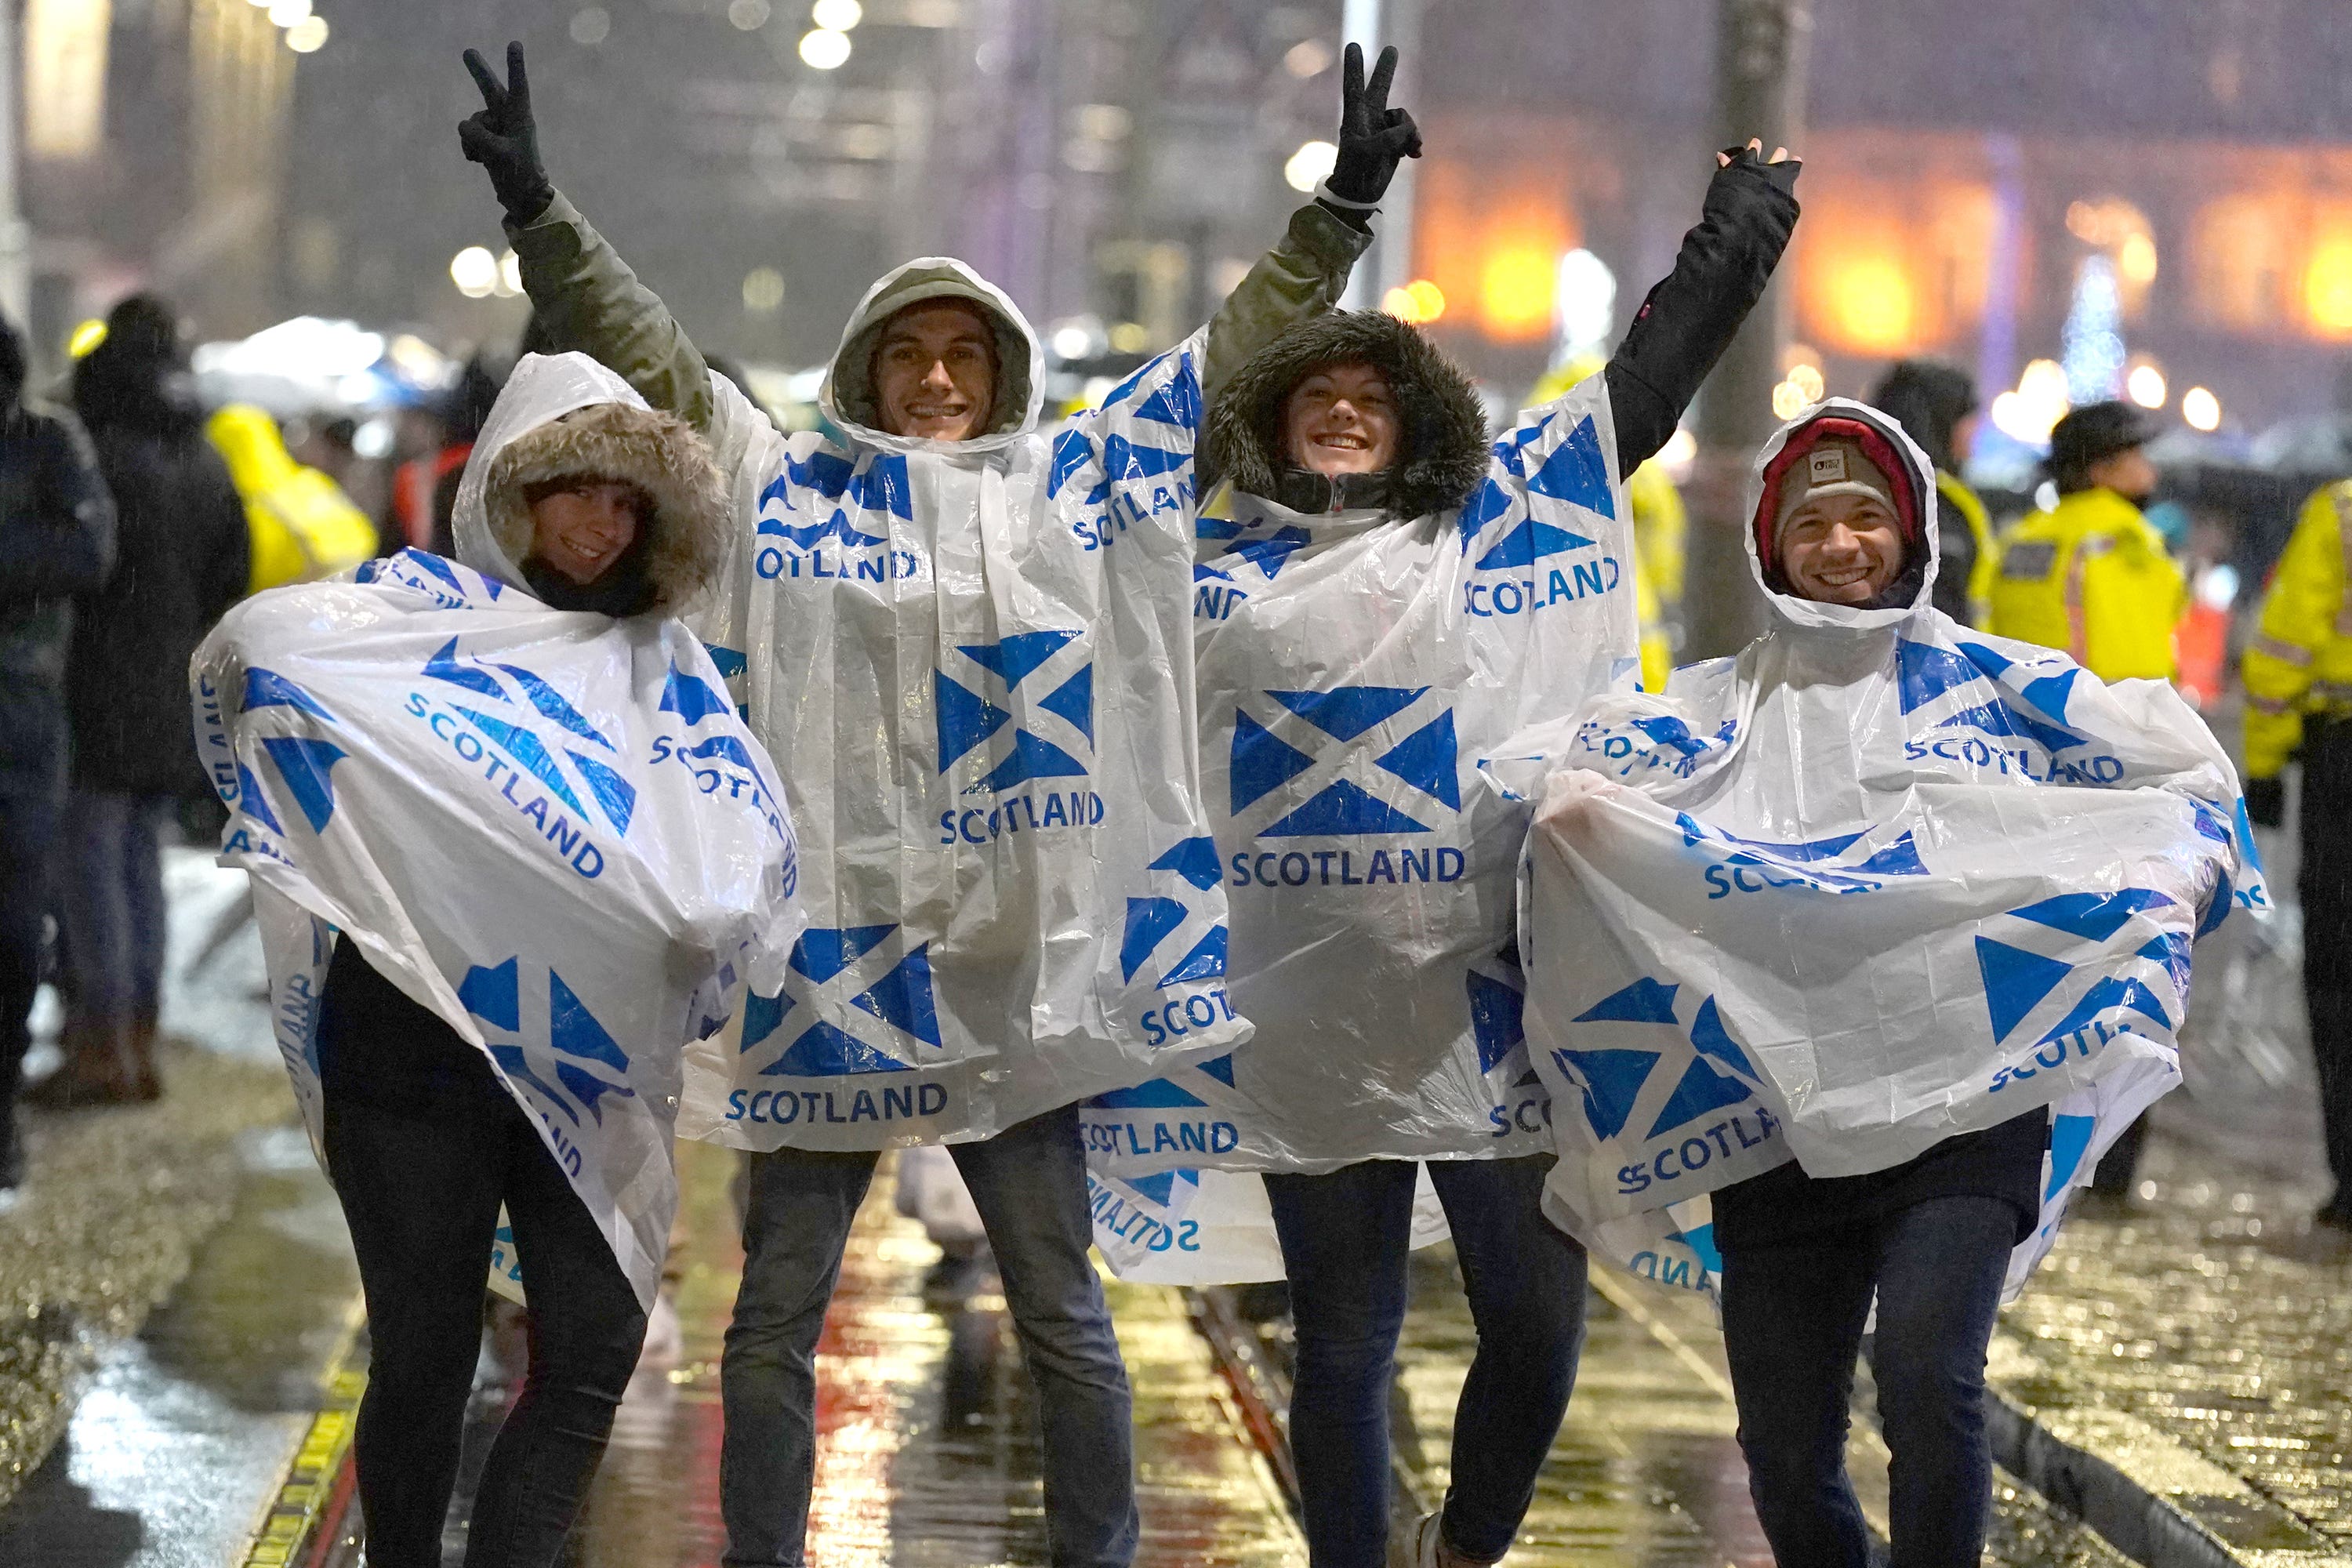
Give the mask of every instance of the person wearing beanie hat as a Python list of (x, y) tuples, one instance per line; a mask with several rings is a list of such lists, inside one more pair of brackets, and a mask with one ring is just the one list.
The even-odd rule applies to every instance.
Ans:
[(1773, 588), (1802, 597), (1865, 608), (1908, 602), (1923, 573), (1927, 554), (1920, 547), (1919, 503), (1908, 485), (1895, 482), (1901, 460), (1883, 433), (1861, 421), (1824, 416), (1799, 429), (1769, 467), (1757, 520), (1759, 553)]
[[(1881, 410), (1836, 398), (1798, 413), (1757, 455), (1748, 553), (1770, 619), (1738, 655), (1678, 669), (1663, 694), (1608, 695), (1499, 752), (1500, 783), (1537, 803), (1517, 886), (1528, 1054), (1553, 1097), (1557, 1154), (1543, 1209), (1599, 1257), (1665, 1285), (1714, 1288), (1755, 1515), (1779, 1563), (1856, 1568), (1877, 1559), (1845, 1465), (1855, 1366), (1874, 1307), (1875, 1399), (1895, 1478), (1884, 1521), (1895, 1568), (1974, 1568), (1982, 1555), (1993, 1476), (1983, 1381), (1999, 1306), (2046, 1252), (2067, 1202), (2109, 1140), (2179, 1078), (2168, 1022), (2177, 1011), (2186, 969), (2154, 979), (2155, 953), (2184, 953), (2192, 928), (2218, 925), (2241, 874), (2242, 908), (2265, 901), (2247, 845), (2223, 829), (2238, 805), (2227, 757), (2178, 693), (2147, 681), (2110, 688), (2062, 654), (1970, 631), (1933, 606), (1942, 528), (1931, 461)], [(2165, 910), (2165, 931), (2116, 921), (2113, 948), (2032, 991), (2020, 991), (1985, 931), (2067, 919), (2088, 905)], [(2026, 1055), (2095, 1022), (2100, 1041), (2075, 1079), (2033, 1066)], [(1759, 1115), (1759, 1138), (1708, 1147), (1706, 1120), (1732, 1105)], [(2200, 868), (2142, 895), (2143, 866)], [(2137, 850), (2122, 844), (2141, 820), (2165, 825)], [(1655, 1048), (1681, 1036), (1686, 1059)], [(2025, 1062), (2025, 1093), (2004, 1068)]]

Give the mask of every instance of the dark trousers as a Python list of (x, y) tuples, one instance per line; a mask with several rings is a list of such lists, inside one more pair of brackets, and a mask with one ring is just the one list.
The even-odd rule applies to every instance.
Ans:
[(1724, 1250), (1722, 1323), (1756, 1512), (1779, 1563), (1808, 1568), (1866, 1568), (1867, 1533), (1844, 1464), (1855, 1362), (1875, 1290), (1877, 1309), (1873, 1363), (1883, 1433), (1890, 1451), (1892, 1568), (1977, 1568), (1985, 1535), (1992, 1471), (1984, 1418), (1984, 1362), (2019, 1222), (2014, 1205), (1985, 1195), (1932, 1197), (1874, 1221), (1802, 1244)]
[(156, 1017), (165, 958), (166, 914), (162, 881), (160, 830), (171, 805), (171, 798), (78, 789), (68, 799), (60, 835), (54, 887), (64, 942), (63, 988), (72, 1017), (110, 1026)]
[(2308, 721), (2302, 753), (2299, 891), (2304, 913), (2305, 990), (2319, 1089), (2327, 1162), (2337, 1185), (2327, 1212), (2352, 1222), (2352, 720), (2319, 720)]
[[(458, 1468), (462, 1429), (478, 1353), (483, 1297), (499, 1206), (507, 1207), (528, 1299), (529, 1375), (491, 1449), (476, 1496), (465, 1559), (467, 1568), (545, 1568), (555, 1562), (595, 1470), (643, 1341), (646, 1318), (603, 1235), (531, 1123), (474, 1048), (340, 949), (321, 1007), (326, 1159), (352, 1237), (367, 1306), (372, 1363), (355, 1437), (357, 1479), (373, 1568), (440, 1568), (442, 1531)], [(354, 1006), (370, 1005), (446, 1037), (441, 1072), (406, 1094), (352, 1061), (384, 1019), (352, 1019)]]
[[(1407, 1303), (1411, 1218), (1419, 1166), (1414, 1162), (1370, 1161), (1323, 1174), (1275, 1173), (1265, 1178), (1288, 1276), (1297, 1351), (1289, 1424), (1312, 1568), (1382, 1568), (1388, 1538), (1390, 1464), (1389, 1412), (1395, 1351)], [(1500, 1559), (1516, 1535), (1571, 1394), (1583, 1337), (1587, 1260), (1582, 1247), (1543, 1220), (1538, 1199), (1550, 1156), (1430, 1162), (1428, 1170), (1446, 1214), (1477, 1334), (1477, 1349), (1457, 1403), (1443, 1532), (1456, 1552), (1478, 1561)]]
[[(1139, 1536), (1133, 1468), (1131, 1395), (1105, 1298), (1087, 1252), (1093, 1237), (1076, 1105), (1038, 1115), (985, 1140), (949, 1146), (984, 1226), (1039, 1405), (1049, 1559), (1055, 1568), (1122, 1568), (1133, 1560)], [(829, 1152), (784, 1149), (751, 1157), (744, 1234), (746, 1263), (724, 1351), (721, 1384), (725, 1421), (719, 1482), (730, 1565), (802, 1564), (814, 1475), (815, 1397), (814, 1357), (850, 1228), (879, 1156), (873, 1152)]]
[(26, 1024), (37, 987), (43, 920), (47, 907), (47, 868), (59, 817), (59, 802), (50, 791), (0, 791), (0, 1115), (5, 1115), (17, 1086), (19, 1068), (29, 1043)]

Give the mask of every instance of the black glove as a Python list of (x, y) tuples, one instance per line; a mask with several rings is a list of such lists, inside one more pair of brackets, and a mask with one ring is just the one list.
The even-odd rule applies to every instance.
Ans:
[(1718, 154), (1718, 170), (1716, 179), (1719, 181), (1729, 175), (1738, 178), (1759, 177), (1783, 195), (1793, 196), (1793, 188), (1802, 166), (1801, 160), (1789, 156), (1784, 150), (1776, 150), (1775, 157), (1768, 162), (1763, 156), (1759, 142), (1752, 140), (1745, 146), (1722, 149)]
[(1326, 183), (1330, 193), (1345, 201), (1369, 205), (1381, 201), (1402, 158), (1422, 154), (1421, 137), (1408, 111), (1387, 107), (1387, 98), (1399, 54), (1393, 46), (1384, 49), (1367, 86), (1360, 46), (1349, 44), (1344, 58), (1343, 109), (1335, 164)]
[(467, 49), (462, 58), (482, 94), (485, 108), (460, 123), (460, 141), (466, 158), (485, 166), (501, 205), (511, 220), (522, 226), (541, 215), (554, 192), (539, 155), (521, 43), (510, 42), (507, 50), (508, 82), (502, 86), (477, 50)]
[(2253, 825), (2273, 829), (2283, 827), (2285, 805), (2284, 780), (2281, 776), (2244, 780), (2243, 794), (2248, 818)]

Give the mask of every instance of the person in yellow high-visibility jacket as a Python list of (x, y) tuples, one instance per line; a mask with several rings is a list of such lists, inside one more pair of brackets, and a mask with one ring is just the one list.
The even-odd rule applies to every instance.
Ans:
[(2063, 650), (2105, 681), (2138, 677), (2171, 679), (2177, 672), (2173, 629), (2188, 607), (2186, 578), (2140, 508), (2154, 494), (2158, 474), (2142, 448), (2154, 433), (2137, 409), (2121, 402), (2102, 402), (2071, 412), (2053, 428), (2049, 468), (2062, 497), (2055, 510), (2030, 513), (2001, 537), (1985, 630)]
[[(1639, 632), (1642, 685), (1649, 692), (1662, 691), (1675, 662), (1679, 642), (1679, 614), (1684, 589), (1687, 513), (1679, 492), (1660, 459), (1654, 458), (1641, 464), (1624, 482), (1634, 540), (1633, 579)], [(1601, 357), (1581, 353), (1546, 372), (1528, 395), (1531, 406), (1557, 400), (1604, 365)]]
[(378, 538), (373, 523), (323, 471), (300, 464), (288, 451), (277, 421), (262, 407), (233, 404), (216, 410), (205, 422), (205, 436), (223, 458), (247, 510), (251, 544), (247, 595), (291, 583), (311, 581), (357, 564), (374, 553)]
[[(2171, 680), (2178, 672), (2173, 631), (2188, 608), (2187, 579), (2140, 509), (2155, 492), (2158, 475), (2142, 448), (2156, 433), (2138, 409), (2118, 400), (2090, 404), (2067, 415), (2053, 427), (2048, 468), (2062, 498), (2053, 510), (2031, 512), (2000, 538), (1999, 566), (1990, 585), (1986, 631), (2063, 650), (2105, 681), (2141, 677)], [(2144, 1117), (2116, 1140), (2096, 1168), (2091, 1190), (2113, 1204), (2126, 1200), (2147, 1129)]]
[(2352, 820), (2352, 597), (2347, 597), (2347, 563), (2352, 563), (2352, 479), (2324, 488), (2308, 499), (2263, 602), (2258, 634), (2243, 654), (2245, 797), (2251, 820), (2268, 827), (2284, 826), (2284, 768), (2298, 757), (2302, 767), (2299, 889), (2304, 915), (2304, 986), (2320, 1089), (2326, 1155), (2336, 1184), (2334, 1195), (2315, 1217), (2324, 1225), (2352, 1232), (2352, 835), (2344, 826)]

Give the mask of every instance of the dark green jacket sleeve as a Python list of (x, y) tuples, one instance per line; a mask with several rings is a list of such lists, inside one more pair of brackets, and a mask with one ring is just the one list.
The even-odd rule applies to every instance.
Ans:
[(1311, 203), (1295, 212), (1283, 239), (1262, 258), (1222, 305), (1211, 322), (1202, 376), (1203, 398), (1210, 402), (1250, 357), (1290, 326), (1329, 310), (1344, 290), (1353, 264), (1372, 241), (1369, 230), (1351, 226), (1319, 204)]
[(529, 225), (506, 224), (541, 331), (559, 350), (583, 352), (624, 377), (653, 406), (676, 414), (708, 435), (713, 413), (709, 372), (701, 355), (666, 307), (559, 191), (543, 212)]

